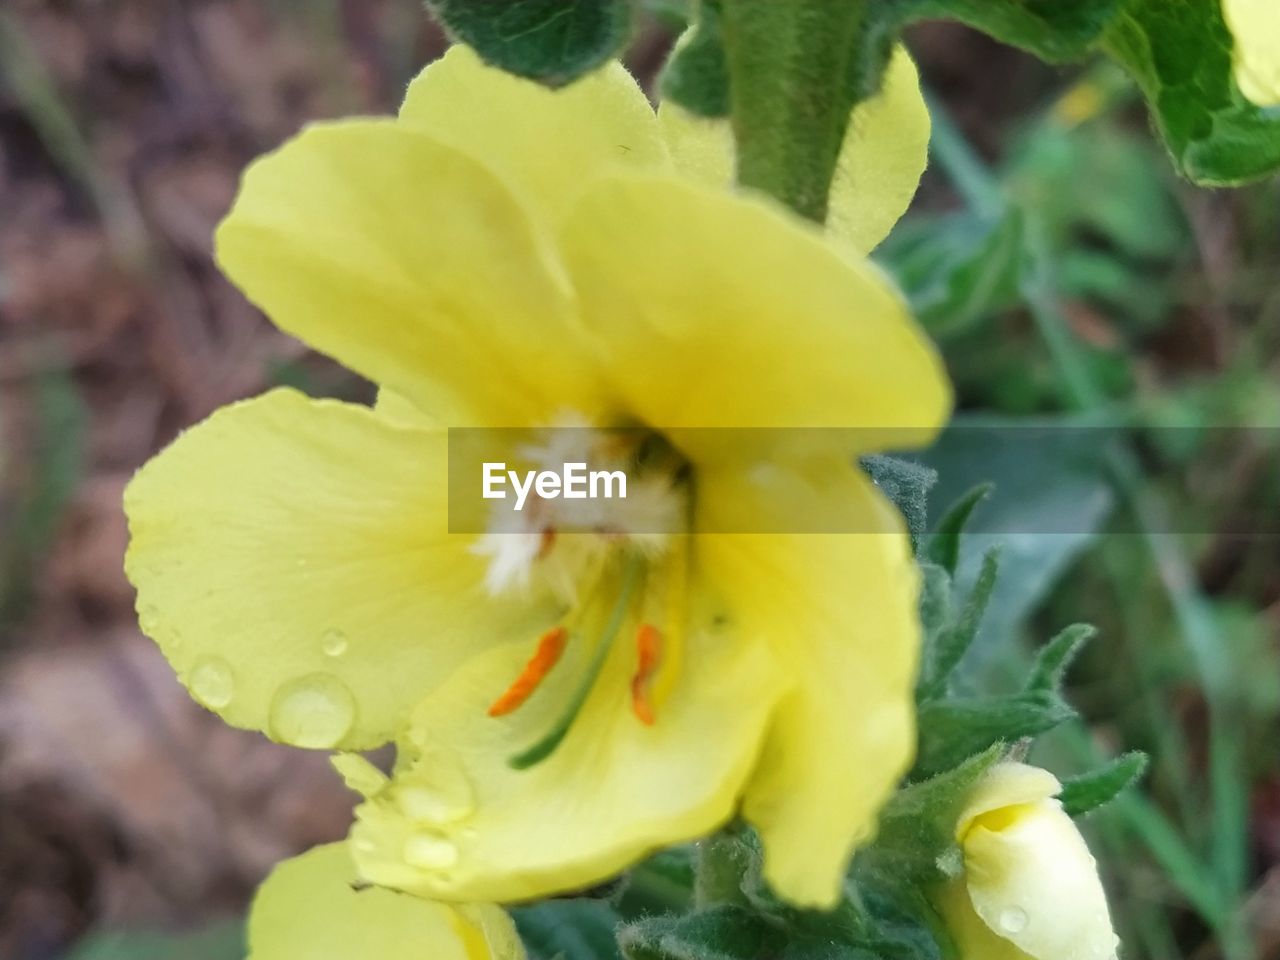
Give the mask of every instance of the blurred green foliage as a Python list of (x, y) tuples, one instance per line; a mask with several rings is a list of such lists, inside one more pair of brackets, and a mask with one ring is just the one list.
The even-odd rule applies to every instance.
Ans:
[(19, 463), (12, 455), (0, 458), (0, 475), (15, 492), (15, 498), (0, 517), (0, 654), (9, 630), (24, 613), (31, 594), (39, 558), (49, 549), (65, 510), (82, 480), (86, 413), (78, 392), (67, 371), (55, 363), (29, 382), (26, 400), (33, 417), (30, 453)]
[[(1280, 263), (1280, 185), (1259, 184), (1228, 200), (1195, 193), (1171, 175), (1157, 146), (1132, 125), (1131, 96), (1109, 67), (1087, 71), (1059, 102), (1034, 115), (997, 165), (985, 164), (938, 107), (934, 158), (963, 202), (962, 209), (908, 220), (876, 255), (896, 274), (945, 353), (966, 411), (924, 460), (940, 475), (935, 506), (986, 480), (995, 492), (977, 505), (957, 562), (959, 584), (977, 584), (986, 551), (1002, 543), (1002, 570), (961, 683), (1014, 690), (1029, 661), (1027, 638), (1066, 618), (1096, 622), (1100, 637), (1084, 655), (1070, 697), (1086, 717), (1045, 735), (1033, 757), (1053, 770), (1088, 769), (1119, 744), (1150, 752), (1153, 766), (1145, 790), (1122, 796), (1088, 824), (1109, 884), (1127, 956), (1170, 958), (1195, 955), (1206, 941), (1228, 958), (1256, 957), (1250, 899), (1258, 880), (1251, 812), (1255, 790), (1277, 778), (1276, 738), (1280, 725), (1280, 661), (1273, 618), (1280, 587), (1275, 538), (1240, 535), (1274, 528), (1280, 493), (1280, 398), (1275, 372), (1280, 351), (1280, 301), (1268, 263)], [(1126, 440), (1089, 447), (1090, 423), (1132, 425)], [(1045, 427), (1042, 443), (993, 444), (1000, 428)], [(1208, 202), (1240, 232), (1230, 247), (1205, 227)], [(1049, 517), (1053, 528), (1039, 532), (1031, 519)]]
[(239, 920), (226, 920), (194, 933), (168, 935), (151, 932), (116, 932), (93, 935), (87, 938), (65, 960), (243, 960), (245, 953), (243, 925)]

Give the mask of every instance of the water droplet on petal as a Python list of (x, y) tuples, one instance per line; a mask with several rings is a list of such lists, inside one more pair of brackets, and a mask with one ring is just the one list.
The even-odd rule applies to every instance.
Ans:
[(456, 822), (469, 816), (475, 811), (475, 796), (473, 788), (456, 753), (438, 743), (425, 744), (413, 765), (407, 783), (397, 788), (396, 796), (399, 806), (407, 818), (416, 822), (442, 825)]
[(399, 806), (407, 818), (416, 822), (438, 824), (442, 825), (458, 821), (470, 815), (474, 810), (474, 803), (469, 795), (451, 794), (429, 787), (416, 785), (398, 788), (397, 795)]
[(1003, 910), (998, 917), (998, 925), (1004, 933), (1015, 934), (1022, 932), (1028, 925), (1028, 913), (1020, 907), (1010, 907)]
[(349, 689), (334, 676), (324, 673), (314, 673), (288, 681), (278, 689), (271, 703), (268, 725), (269, 731), (276, 740), (298, 747), (320, 749), (332, 748), (351, 730), (355, 720), (355, 701)]
[(420, 869), (433, 870), (447, 869), (458, 863), (459, 853), (457, 846), (444, 836), (429, 832), (421, 832), (412, 836), (406, 841), (403, 851), (405, 862)]
[(190, 675), (190, 689), (196, 700), (205, 706), (215, 710), (230, 704), (235, 692), (235, 682), (233, 673), (229, 665), (221, 658), (207, 658), (196, 664)]
[(346, 634), (342, 630), (332, 629), (325, 632), (322, 638), (322, 650), (328, 657), (340, 657), (347, 651), (349, 644)]

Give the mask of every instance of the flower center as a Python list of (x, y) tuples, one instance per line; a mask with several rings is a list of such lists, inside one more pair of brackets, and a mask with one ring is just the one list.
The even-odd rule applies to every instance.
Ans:
[(549, 430), (545, 441), (520, 451), (528, 462), (552, 468), (571, 462), (586, 463), (593, 469), (625, 471), (629, 488), (625, 499), (583, 507), (583, 502), (531, 497), (518, 516), (509, 510), (498, 513), (475, 549), (490, 558), (486, 583), (495, 594), (541, 582), (563, 600), (569, 612), (538, 638), (533, 654), (513, 682), (490, 704), (488, 715), (499, 718), (520, 709), (558, 665), (569, 643), (593, 643), (586, 663), (557, 719), (540, 739), (508, 760), (513, 769), (527, 769), (550, 757), (564, 739), (587, 702), (620, 634), (633, 635), (635, 664), (629, 690), (631, 714), (643, 725), (653, 726), (675, 683), (682, 655), (687, 616), (689, 473), (687, 464), (661, 436), (651, 431), (572, 427)]

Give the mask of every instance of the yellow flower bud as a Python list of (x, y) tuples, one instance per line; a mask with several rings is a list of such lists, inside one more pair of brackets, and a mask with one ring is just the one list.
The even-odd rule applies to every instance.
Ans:
[(1238, 85), (1246, 97), (1260, 106), (1280, 105), (1280, 5), (1273, 0), (1223, 0), (1223, 13), (1234, 37), (1235, 76)]
[(963, 853), (964, 870), (938, 895), (938, 905), (963, 960), (1112, 960), (1118, 947), (1095, 862), (1077, 828), (1054, 797), (1062, 786), (1048, 771), (1018, 763), (1005, 763), (994, 768), (982, 781), (956, 824), (956, 836)]

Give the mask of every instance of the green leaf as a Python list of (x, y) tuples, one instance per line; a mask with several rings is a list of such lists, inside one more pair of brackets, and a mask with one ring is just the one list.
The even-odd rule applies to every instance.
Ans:
[(928, 538), (924, 552), (926, 557), (943, 568), (950, 574), (954, 575), (959, 559), (961, 536), (976, 506), (992, 492), (994, 484), (984, 483), (974, 487), (947, 510), (934, 533)]
[(998, 219), (967, 213), (921, 218), (902, 224), (875, 253), (875, 258), (887, 267), (903, 288), (919, 321), (935, 336), (944, 338), (970, 331), (1004, 307), (1015, 302), (1019, 272), (1023, 263), (1024, 221), (1015, 208), (1009, 207)]
[(938, 478), (936, 471), (917, 462), (881, 455), (861, 457), (859, 463), (862, 468), (889, 499), (895, 504), (905, 517), (914, 547), (924, 532), (926, 524), (928, 495)]
[(1059, 692), (1066, 671), (1087, 642), (1096, 635), (1096, 628), (1087, 624), (1075, 624), (1064, 629), (1039, 651), (1025, 687), (1027, 692)]
[(998, 580), (1000, 547), (992, 547), (983, 558), (982, 568), (958, 619), (927, 638), (917, 695), (920, 701), (932, 700), (946, 695), (950, 677), (971, 646), (981, 624), (983, 616)]
[(1060, 63), (1082, 58), (1097, 41), (1118, 10), (1123, 6), (1123, 0), (944, 0), (878, 0), (873, 5), (876, 21), (866, 42), (878, 41), (877, 33), (896, 32), (909, 23), (930, 19), (947, 19), (960, 21), (1007, 44), (1024, 49), (1049, 62)]
[(662, 21), (672, 30), (679, 30), (687, 27), (694, 18), (693, 13), (697, 0), (642, 0), (642, 9)]
[(662, 96), (700, 116), (718, 118), (727, 116), (730, 110), (728, 74), (720, 22), (720, 0), (701, 0), (698, 6), (698, 15), (693, 27), (681, 37), (660, 78)]
[(1099, 46), (1125, 67), (1142, 88), (1178, 170), (1190, 180), (1207, 185), (1231, 185), (1262, 177), (1280, 167), (1280, 114), (1250, 104), (1237, 89), (1232, 74), (1232, 38), (1221, 11), (1221, 0), (909, 0), (882, 0), (872, 5), (876, 13), (864, 37), (863, 60), (870, 62), (882, 55), (887, 37), (894, 37), (906, 24), (923, 19), (951, 19), (960, 21), (1003, 42), (1026, 50), (1049, 62), (1079, 61)]
[(1140, 779), (1148, 767), (1148, 756), (1140, 751), (1133, 751), (1116, 758), (1098, 769), (1063, 782), (1063, 788), (1059, 797), (1065, 811), (1072, 817), (1082, 816), (1110, 802)]
[(1121, 13), (1109, 27), (1105, 40), (1106, 51), (1129, 70), (1145, 93), (1177, 168), (1188, 178), (1204, 185), (1231, 185), (1261, 177), (1280, 167), (1280, 112), (1262, 109), (1246, 100), (1235, 85), (1232, 70), (1233, 39), (1223, 17), (1219, 0), (1127, 0)]
[(624, 927), (618, 936), (622, 951), (627, 960), (755, 960), (773, 955), (784, 941), (778, 931), (771, 928), (761, 916), (739, 906), (720, 905), (694, 914), (650, 918)]
[(633, 8), (629, 0), (427, 0), (430, 9), (454, 39), (472, 46), (485, 61), (512, 73), (553, 86), (566, 84), (620, 53), (631, 35)]
[(619, 956), (616, 933), (621, 920), (610, 904), (604, 901), (582, 898), (549, 900), (535, 905), (514, 908), (511, 913), (532, 960), (610, 960)]
[(1036, 690), (1007, 696), (963, 698), (929, 701), (920, 705), (918, 718), (919, 740), (917, 760), (912, 772), (912, 780), (929, 777), (955, 766), (973, 755), (1000, 743), (1011, 743), (1022, 738), (1037, 736), (1076, 716), (1074, 709), (1053, 692)]

